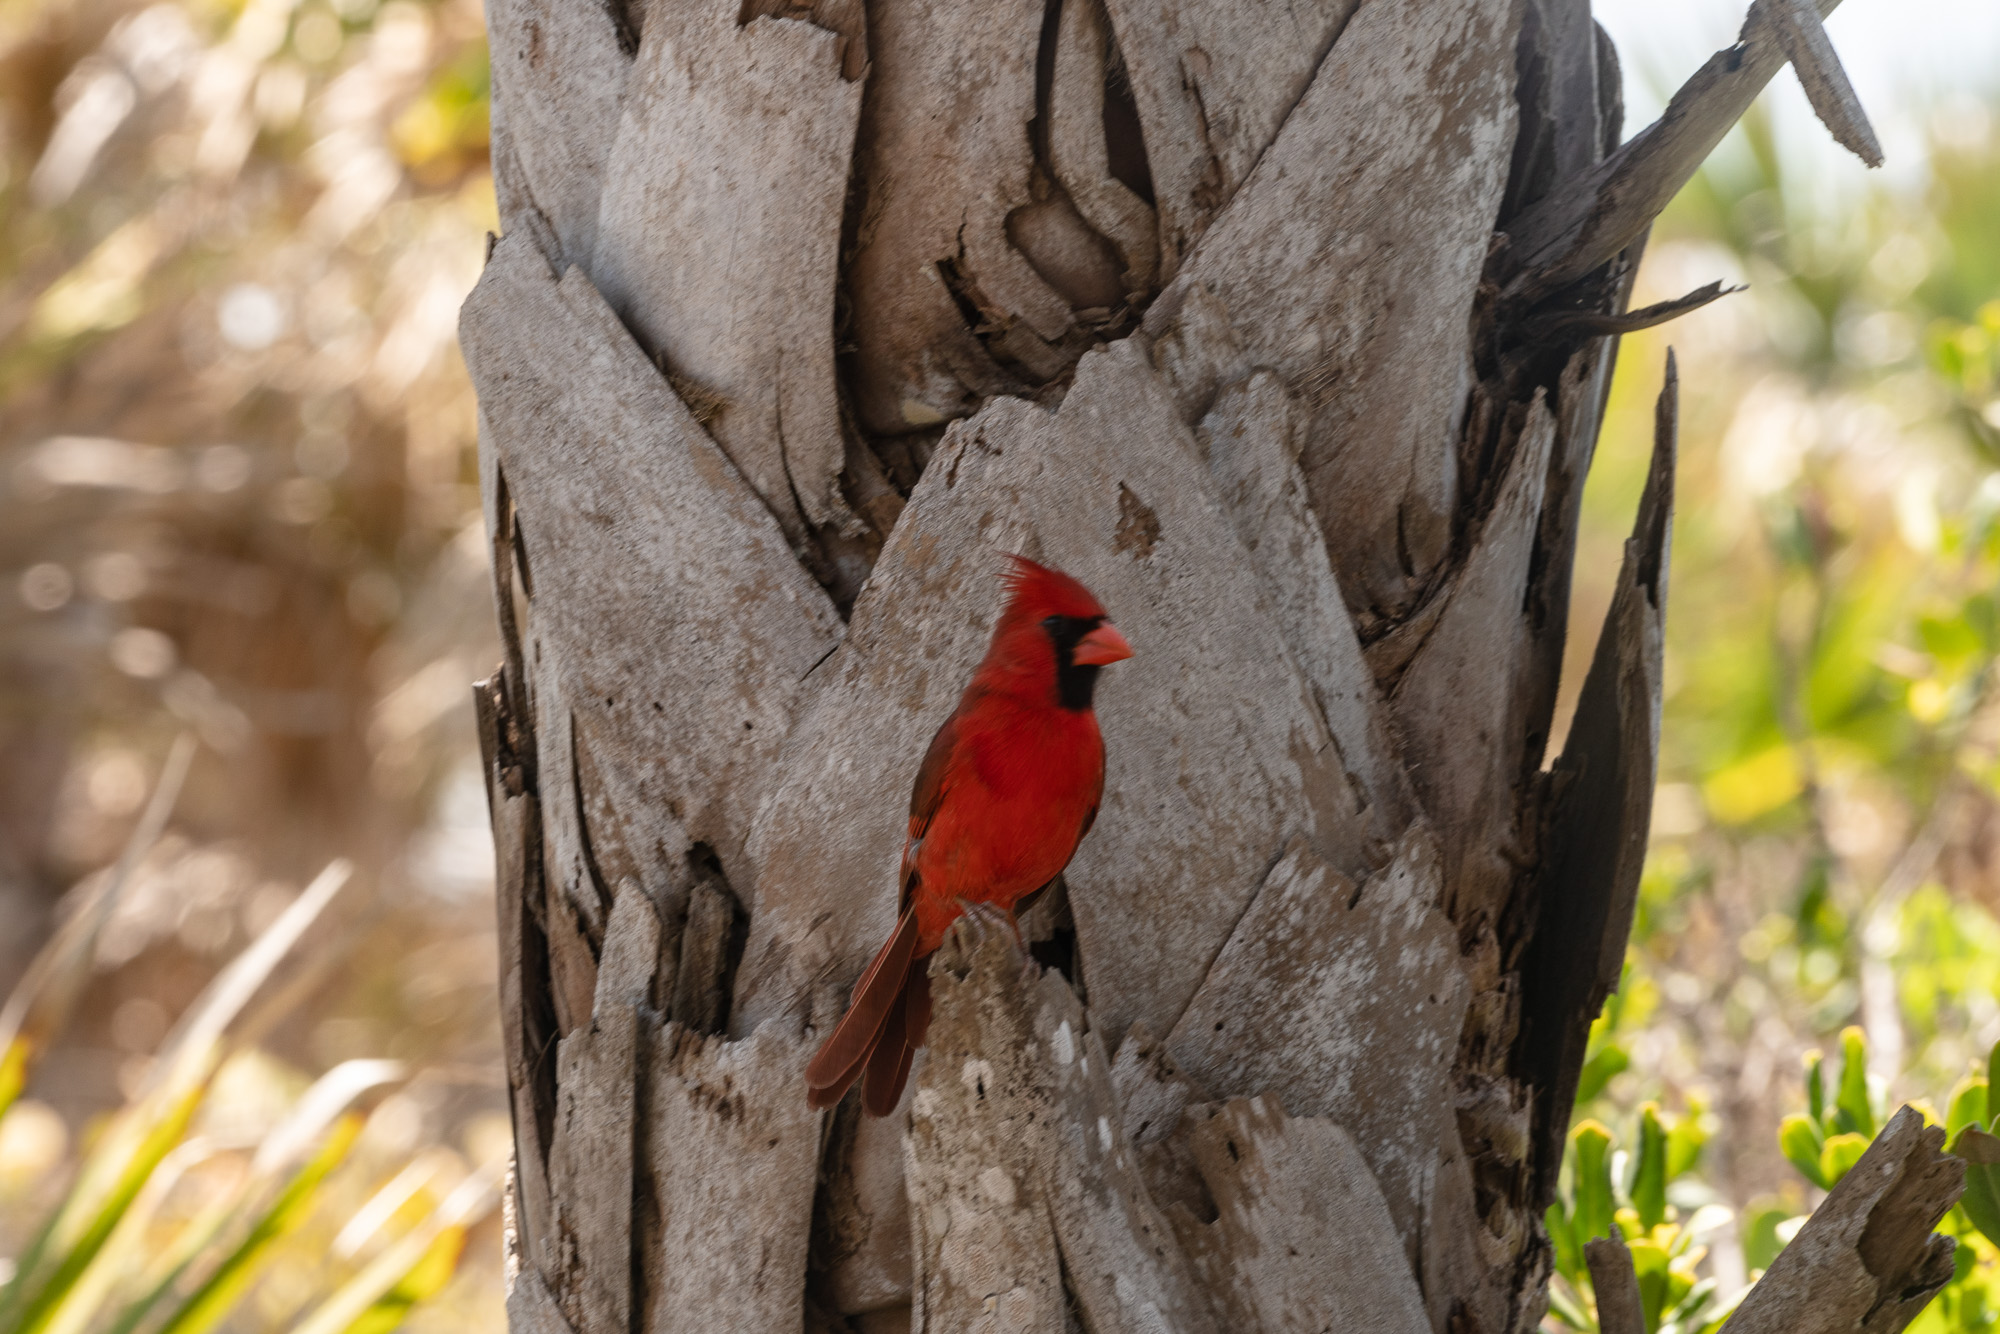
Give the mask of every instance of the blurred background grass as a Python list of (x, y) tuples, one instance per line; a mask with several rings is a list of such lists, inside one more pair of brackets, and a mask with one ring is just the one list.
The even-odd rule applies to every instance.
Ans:
[[(297, 1328), (312, 1306), (481, 1179), (507, 1142), (494, 1013), (490, 863), (466, 685), (496, 659), (478, 526), (472, 397), (454, 347), (454, 318), (495, 220), (486, 156), (486, 59), (477, 0), (0, 0), (0, 754), (0, 995), (62, 920), (103, 884), (181, 732), (200, 741), (174, 812), (89, 946), (93, 977), (0, 1128), (0, 1273), (18, 1260), (129, 1101), (148, 1096), (172, 1028), (217, 972), (271, 927), (332, 856), (357, 868), (271, 982), (285, 998), (228, 1048), (189, 1134), (204, 1145), (145, 1206), (159, 1247), (278, 1169), (256, 1157), (317, 1078), (351, 1060), (395, 1059), (404, 1073), (353, 1098), (354, 1138), (218, 1320), (234, 1330)], [(1853, 0), (1832, 23), (1893, 160), (1874, 177), (1820, 149), (1786, 74), (1657, 227), (1636, 301), (1671, 298), (1720, 276), (1750, 290), (1625, 345), (1586, 511), (1568, 675), (1586, 662), (1641, 483), (1665, 345), (1682, 358), (1684, 456), (1673, 560), (1661, 793), (1626, 985), (1595, 1034), (1581, 1117), (1595, 1118), (1622, 1201), (1640, 1189), (1652, 1110), (1682, 1273), (1740, 1288), (1820, 1191), (1779, 1152), (1781, 1119), (1806, 1108), (1805, 1055), (1857, 1024), (1876, 1104), (1947, 1096), (2000, 1032), (2000, 687), (1991, 682), (2000, 636), (2000, 75), (1992, 8), (1958, 2), (1884, 36), (1880, 0)], [(1741, 16), (1736, 4), (1659, 5), (1600, 4), (1624, 52), (1636, 126)], [(463, 1254), (411, 1323), (438, 1331), (499, 1326), (498, 1218), (486, 1207), (467, 1218)], [(1936, 1328), (1989, 1328), (1983, 1304), (1961, 1300)], [(1983, 1240), (1966, 1291), (1996, 1268)]]

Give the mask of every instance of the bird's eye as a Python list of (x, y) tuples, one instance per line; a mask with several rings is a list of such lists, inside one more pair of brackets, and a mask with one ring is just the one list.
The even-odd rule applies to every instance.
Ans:
[(1057, 633), (1061, 626), (1063, 617), (1055, 616), (1050, 616), (1043, 619), (1041, 623), (1043, 629), (1052, 635)]

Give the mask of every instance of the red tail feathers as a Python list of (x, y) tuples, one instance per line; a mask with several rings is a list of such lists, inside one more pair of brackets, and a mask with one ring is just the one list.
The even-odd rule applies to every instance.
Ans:
[[(815, 1108), (833, 1107), (866, 1069), (865, 1107), (876, 1115), (886, 1115), (898, 1102), (916, 1044), (920, 1044), (929, 1020), (929, 991), (926, 961), (916, 957), (918, 934), (914, 909), (905, 909), (894, 932), (857, 983), (848, 1011), (810, 1062), (806, 1072), (809, 1105)], [(921, 990), (921, 1005), (911, 1003)]]

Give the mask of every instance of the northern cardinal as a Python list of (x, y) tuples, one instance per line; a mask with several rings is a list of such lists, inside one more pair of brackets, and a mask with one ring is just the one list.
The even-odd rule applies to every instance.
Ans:
[(923, 1044), (931, 1014), (928, 960), (967, 905), (989, 905), (1010, 915), (1017, 901), (1053, 880), (1064, 869), (1095, 818), (1104, 784), (1104, 748), (1091, 703), (1100, 667), (1132, 656), (1132, 649), (1093, 595), (1072, 577), (1021, 557), (1014, 557), (1005, 581), (1008, 597), (984, 657), (954, 712), (935, 733), (915, 780), (900, 873), (900, 914), (895, 930), (857, 983), (847, 1012), (807, 1067), (808, 1101), (814, 1109), (835, 1105), (865, 1069), (863, 1108), (875, 1117), (889, 1114), (899, 1101), (916, 1049)]

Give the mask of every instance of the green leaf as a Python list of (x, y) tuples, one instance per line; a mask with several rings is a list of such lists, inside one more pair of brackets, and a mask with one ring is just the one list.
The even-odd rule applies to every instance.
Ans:
[(206, 1334), (224, 1319), (256, 1277), (270, 1247), (302, 1222), (320, 1183), (344, 1158), (362, 1129), (363, 1117), (350, 1113), (339, 1120), (318, 1152), (297, 1171), (235, 1249), (214, 1270), (195, 1293), (161, 1327), (159, 1334)]
[(1767, 1197), (1751, 1205), (1745, 1210), (1742, 1235), (1745, 1267), (1754, 1271), (1767, 1270), (1785, 1244), (1778, 1238), (1777, 1227), (1791, 1216), (1791, 1210)]
[(2000, 1139), (1975, 1127), (1966, 1127), (1951, 1143), (1950, 1152), (1966, 1162), (1966, 1187), (1959, 1203), (1966, 1216), (1987, 1239), (2000, 1245)]
[(1630, 1066), (1630, 1055), (1624, 1048), (1614, 1043), (1608, 1043), (1587, 1059), (1580, 1074), (1576, 1100), (1579, 1104), (1589, 1102), (1601, 1094), (1610, 1080)]
[(1870, 1141), (1859, 1134), (1843, 1133), (1829, 1137), (1822, 1147), (1820, 1158), (1820, 1169), (1827, 1189), (1831, 1189), (1849, 1171), (1865, 1152)]
[(1664, 1248), (1648, 1238), (1636, 1238), (1628, 1243), (1639, 1284), (1647, 1330), (1658, 1329), (1663, 1310), (1667, 1308), (1672, 1281), (1669, 1255)]
[(1571, 1139), (1575, 1160), (1575, 1208), (1573, 1218), (1574, 1235), (1579, 1245), (1593, 1239), (1613, 1236), (1615, 1206), (1609, 1163), (1612, 1136), (1602, 1123), (1587, 1119), (1573, 1130)]
[(1866, 1058), (1867, 1052), (1865, 1035), (1858, 1026), (1849, 1026), (1841, 1031), (1843, 1064), (1837, 1098), (1837, 1121), (1841, 1130), (1872, 1140), (1876, 1127), (1867, 1087)]
[(1657, 1103), (1646, 1103), (1641, 1112), (1639, 1147), (1631, 1191), (1631, 1198), (1642, 1227), (1649, 1231), (1666, 1220), (1667, 1136), (1660, 1119)]
[(1792, 1114), (1784, 1117), (1779, 1130), (1779, 1147), (1786, 1158), (1813, 1184), (1823, 1189), (1829, 1188), (1821, 1166), (1823, 1139), (1819, 1125), (1813, 1118), (1799, 1114)]
[[(2000, 1041), (1996, 1043), (1989, 1053), (1986, 1087), (1990, 1090), (1996, 1086), (1996, 1080), (2000, 1080)], [(1989, 1130), (1991, 1127), (1990, 1118), (1987, 1122)]]
[(1691, 1105), (1687, 1114), (1678, 1118), (1667, 1133), (1666, 1175), (1669, 1181), (1677, 1180), (1697, 1166), (1709, 1137), (1709, 1131), (1703, 1126), (1704, 1108), (1699, 1105)]
[(1825, 1122), (1825, 1099), (1824, 1092), (1823, 1053), (1815, 1048), (1807, 1051), (1804, 1056), (1808, 1114), (1816, 1126), (1823, 1126)]
[(1987, 1120), (1987, 1096), (1989, 1085), (1985, 1082), (1969, 1076), (1959, 1082), (1951, 1095), (1946, 1120), (1948, 1142), (1956, 1140), (1960, 1131), (1969, 1126), (1983, 1126)]

